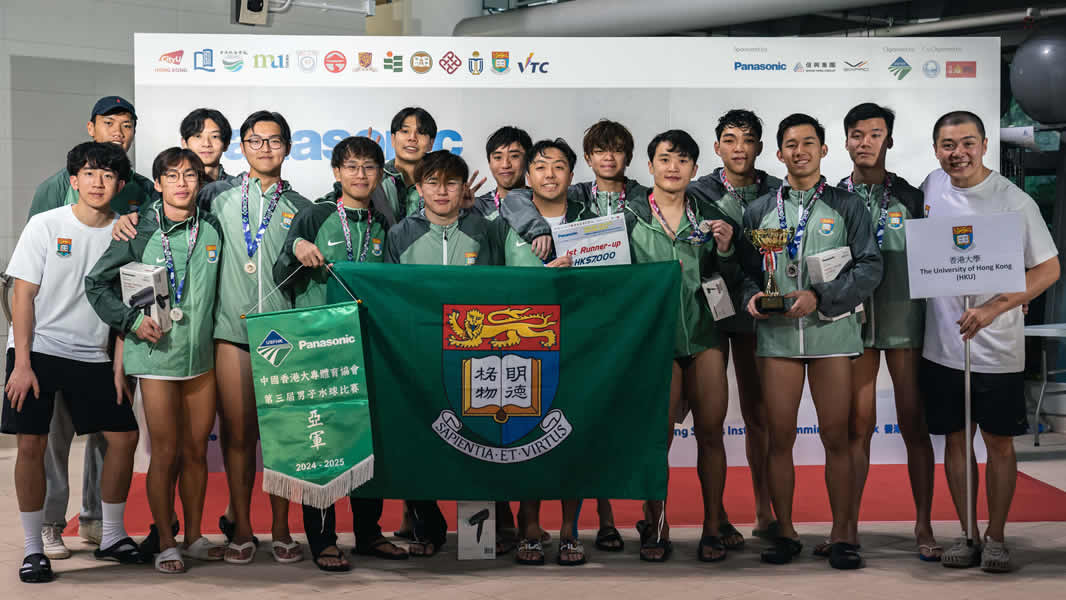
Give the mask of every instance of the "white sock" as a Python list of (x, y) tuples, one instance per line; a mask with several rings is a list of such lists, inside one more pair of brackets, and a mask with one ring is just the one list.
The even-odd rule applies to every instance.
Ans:
[(44, 509), (31, 512), (20, 512), (20, 516), (24, 531), (24, 539), (25, 557), (34, 554), (43, 554), (43, 548), (42, 529), (44, 522)]
[(102, 502), (102, 537), (100, 548), (107, 549), (128, 536), (124, 528), (124, 516), (125, 502), (117, 503), (112, 503)]

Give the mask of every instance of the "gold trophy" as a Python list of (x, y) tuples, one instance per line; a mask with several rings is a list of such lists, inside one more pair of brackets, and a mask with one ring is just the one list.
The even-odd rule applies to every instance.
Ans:
[(794, 236), (794, 228), (782, 229), (767, 228), (765, 229), (750, 229), (745, 232), (748, 238), (763, 256), (764, 269), (767, 275), (767, 280), (764, 295), (756, 299), (756, 308), (761, 314), (786, 312), (788, 308), (785, 297), (780, 294), (775, 277), (777, 254), (781, 253)]

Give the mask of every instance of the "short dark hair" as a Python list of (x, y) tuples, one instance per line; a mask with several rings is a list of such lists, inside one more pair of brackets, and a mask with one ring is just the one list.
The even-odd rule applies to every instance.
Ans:
[(373, 160), (379, 168), (383, 167), (385, 161), (383, 152), (380, 146), (368, 137), (360, 136), (350, 136), (338, 143), (332, 150), (331, 165), (335, 169), (341, 167), (344, 161), (350, 158), (359, 158)]
[(197, 108), (184, 117), (179, 128), (182, 141), (187, 141), (189, 138), (202, 132), (208, 119), (214, 121), (219, 128), (221, 138), (224, 144), (224, 150), (228, 148), (232, 135), (232, 128), (226, 117), (219, 110), (208, 108)]
[(628, 129), (620, 123), (606, 119), (602, 119), (585, 130), (583, 141), (583, 151), (585, 155), (591, 155), (596, 148), (611, 151), (624, 151), (626, 167), (631, 163), (635, 143), (632, 135)]
[(935, 123), (933, 129), (933, 142), (936, 143), (941, 128), (945, 126), (955, 126), (967, 123), (971, 123), (975, 124), (983, 140), (987, 137), (984, 124), (981, 118), (973, 112), (962, 110), (947, 113), (940, 117)]
[(490, 157), (493, 152), (502, 147), (507, 147), (517, 142), (522, 148), (524, 153), (528, 153), (533, 144), (531, 138), (527, 132), (520, 128), (513, 126), (503, 126), (495, 131), (488, 139), (486, 143), (486, 158)]
[(892, 136), (894, 126), (895, 114), (892, 110), (874, 103), (866, 102), (851, 108), (844, 118), (844, 127), (846, 135), (859, 121), (871, 119), (880, 118), (884, 120), (887, 128), (887, 138)]
[(546, 156), (545, 151), (549, 149), (557, 149), (565, 156), (568, 162), (571, 172), (573, 172), (577, 162), (577, 156), (575, 152), (563, 138), (557, 138), (553, 139), (544, 139), (535, 143), (527, 153), (526, 158), (527, 171), (534, 160), (538, 155)]
[(152, 179), (158, 182), (168, 169), (175, 168), (183, 161), (188, 161), (190, 165), (197, 174), (201, 185), (205, 185), (210, 182), (207, 176), (205, 168), (199, 156), (191, 150), (178, 147), (175, 146), (164, 150), (157, 155), (153, 162), (152, 169)]
[(129, 158), (120, 146), (110, 143), (101, 143), (93, 141), (79, 143), (69, 151), (67, 155), (66, 168), (69, 175), (75, 176), (82, 168), (103, 169), (115, 172), (121, 181), (129, 181), (131, 166)]
[(801, 113), (795, 113), (788, 116), (780, 122), (776, 136), (778, 147), (780, 149), (782, 145), (785, 132), (790, 128), (805, 125), (809, 125), (813, 127), (819, 140), (820, 144), (825, 145), (825, 128), (815, 117)]
[(290, 126), (285, 119), (280, 113), (263, 110), (255, 112), (248, 116), (242, 124), (239, 131), (241, 140), (243, 141), (247, 132), (253, 128), (255, 124), (262, 122), (271, 122), (275, 123), (279, 126), (282, 139), (287, 148), (291, 148), (292, 139)]
[(683, 157), (688, 157), (694, 162), (698, 161), (700, 150), (697, 142), (685, 130), (674, 129), (659, 134), (654, 137), (649, 144), (647, 150), (649, 161), (654, 160), (655, 153), (659, 145), (664, 142), (670, 145), (665, 149), (669, 152), (677, 152)]
[(459, 178), (465, 183), (469, 177), (469, 169), (465, 161), (459, 156), (447, 150), (440, 150), (427, 153), (416, 166), (414, 172), (415, 183), (421, 183), (430, 176), (441, 174), (446, 178)]
[(757, 140), (761, 141), (763, 130), (761, 119), (752, 111), (745, 109), (732, 109), (721, 116), (715, 129), (716, 139), (720, 139), (725, 128), (732, 127), (750, 131), (754, 135)]
[(401, 130), (403, 126), (403, 122), (409, 117), (414, 116), (417, 123), (417, 133), (426, 135), (431, 138), (435, 138), (437, 133), (437, 125), (434, 119), (429, 112), (420, 107), (405, 107), (398, 112), (392, 119), (390, 127), (390, 133), (394, 134)]

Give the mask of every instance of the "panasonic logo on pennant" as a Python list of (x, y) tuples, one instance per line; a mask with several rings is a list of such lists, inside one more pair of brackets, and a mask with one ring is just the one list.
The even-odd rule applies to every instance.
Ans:
[(788, 66), (781, 62), (773, 63), (747, 63), (740, 61), (734, 61), (734, 71), (786, 71)]
[(300, 350), (307, 349), (325, 348), (329, 347), (356, 343), (357, 339), (351, 335), (343, 337), (309, 341), (301, 340), (297, 343)]

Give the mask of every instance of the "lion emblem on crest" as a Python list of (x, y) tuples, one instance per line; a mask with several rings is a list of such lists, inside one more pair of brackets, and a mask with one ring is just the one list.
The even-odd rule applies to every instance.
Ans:
[(531, 309), (527, 307), (522, 309), (506, 308), (490, 312), (486, 315), (477, 309), (469, 309), (460, 323), (460, 312), (453, 310), (447, 318), (452, 334), (448, 338), (448, 342), (457, 348), (477, 348), (487, 341), (492, 348), (499, 349), (508, 348), (519, 345), (522, 338), (541, 338), (539, 344), (548, 349), (556, 343), (556, 334), (550, 328), (556, 324), (548, 314), (538, 313), (527, 314)]

